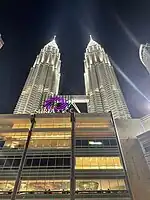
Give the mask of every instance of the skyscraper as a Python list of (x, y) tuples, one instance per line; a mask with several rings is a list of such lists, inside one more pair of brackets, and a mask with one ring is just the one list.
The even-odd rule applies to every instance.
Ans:
[(41, 49), (40, 53), (37, 57), (33, 66), (30, 70), (28, 77), (25, 84), (18, 101), (14, 111), (14, 114), (32, 113), (33, 112), (40, 109), (43, 102), (48, 96), (53, 95), (57, 95), (59, 87), (60, 77), (60, 65), (61, 65), (59, 49), (57, 45), (54, 36), (54, 39), (46, 45), (45, 45), (43, 49)]
[(122, 93), (116, 76), (113, 67), (110, 62), (108, 56), (103, 49), (100, 44), (93, 40), (91, 36), (90, 37), (90, 41), (86, 49), (84, 64), (85, 74), (84, 72), (85, 86), (86, 94), (89, 98), (88, 108), (88, 112), (96, 112), (98, 113), (112, 111), (114, 118), (126, 118), (124, 119), (130, 118), (130, 115), (126, 104)]
[(142, 63), (150, 74), (150, 44), (146, 43), (147, 44), (141, 44), (140, 46), (139, 53), (140, 59)]

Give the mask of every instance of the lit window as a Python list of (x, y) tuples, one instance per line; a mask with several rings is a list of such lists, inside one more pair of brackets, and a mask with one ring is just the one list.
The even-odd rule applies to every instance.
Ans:
[(79, 169), (121, 169), (123, 168), (121, 164), (120, 159), (119, 157), (76, 157), (76, 167), (74, 168)]
[[(55, 191), (70, 190), (70, 181), (68, 180), (22, 180), (21, 183), (19, 190), (20, 191), (43, 191), (48, 190)], [(99, 179), (97, 180), (76, 180), (76, 190), (84, 191), (85, 190), (109, 190), (126, 190), (126, 187), (124, 179)], [(12, 191), (15, 183), (15, 181), (0, 180), (0, 191)]]
[[(76, 180), (76, 190), (82, 191), (87, 190), (95, 190), (93, 191), (98, 190), (126, 190), (125, 181), (122, 179), (101, 179), (99, 180)], [(121, 186), (120, 184), (121, 182)]]

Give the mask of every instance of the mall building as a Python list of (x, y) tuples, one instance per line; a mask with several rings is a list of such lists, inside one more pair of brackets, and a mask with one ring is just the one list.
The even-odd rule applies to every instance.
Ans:
[[(75, 199), (104, 200), (132, 200), (126, 168), (124, 163), (118, 138), (110, 113), (75, 113), (75, 158), (75, 163), (74, 170), (75, 178)], [(51, 114), (37, 114), (35, 118), (36, 123), (32, 133), (31, 141), (30, 142), (21, 176), (16, 199), (36, 199), (40, 200), (49, 199), (70, 199), (71, 171), (72, 151), (71, 144), (72, 123), (70, 119), (70, 113), (53, 113)], [(31, 124), (30, 119), (30, 115), (26, 114), (1, 114), (0, 117), (0, 199), (11, 199), (12, 194), (21, 159), (23, 152), (29, 129)]]

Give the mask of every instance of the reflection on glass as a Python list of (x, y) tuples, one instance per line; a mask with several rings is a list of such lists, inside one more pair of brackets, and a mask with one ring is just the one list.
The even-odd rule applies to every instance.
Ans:
[(76, 186), (76, 190), (81, 190), (79, 191), (88, 190), (98, 190), (99, 184), (98, 182), (94, 181), (84, 181), (80, 180), (82, 181), (77, 181)]
[[(22, 180), (21, 183), (19, 190), (20, 191), (43, 191), (48, 190), (55, 191), (70, 190), (70, 184), (69, 180)], [(80, 191), (89, 190), (112, 190), (126, 190), (125, 181), (122, 179), (100, 179), (98, 180), (76, 180), (76, 190)], [(0, 180), (0, 191), (8, 191), (13, 190), (14, 185), (15, 181), (12, 181)]]
[(76, 190), (82, 191), (85, 190), (126, 190), (125, 181), (122, 179), (102, 179), (100, 180), (77, 180), (76, 183)]

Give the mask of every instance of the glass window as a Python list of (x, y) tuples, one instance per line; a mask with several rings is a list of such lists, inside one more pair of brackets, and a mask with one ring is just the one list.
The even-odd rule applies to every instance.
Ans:
[(117, 179), (113, 179), (115, 180), (111, 180), (109, 181), (110, 185), (110, 190), (119, 190), (119, 185)]
[(81, 140), (76, 140), (76, 146), (81, 146)]
[(112, 169), (114, 165), (113, 158), (114, 157), (106, 157), (106, 163), (107, 169)]
[(56, 166), (62, 166), (63, 164), (63, 158), (57, 158), (56, 161)]
[(117, 142), (116, 139), (110, 139), (110, 145), (113, 146), (117, 146)]
[(70, 140), (68, 139), (41, 139), (43, 138), (39, 139), (34, 138), (34, 139), (31, 140), (29, 147), (32, 148), (55, 148), (53, 149), (57, 148), (55, 149), (64, 148), (70, 148)]
[[(82, 159), (82, 164), (84, 168), (84, 169), (88, 169), (90, 167), (91, 161), (89, 157), (85, 157), (83, 158)], [(90, 162), (89, 163), (89, 161), (90, 161)]]
[(4, 147), (11, 148), (23, 148), (25, 144), (25, 141), (24, 140), (20, 141), (22, 140), (6, 140), (4, 146)]
[(70, 158), (64, 158), (64, 166), (70, 166)]
[(82, 146), (88, 146), (88, 140), (82, 140)]
[(0, 149), (3, 148), (5, 141), (1, 140), (0, 141)]
[(33, 159), (26, 159), (25, 163), (25, 167), (26, 167), (29, 166), (27, 167), (31, 166), (32, 160)]
[(0, 166), (3, 166), (5, 162), (5, 159), (0, 159)]
[(14, 181), (0, 180), (0, 191), (12, 191), (14, 186), (15, 181), (14, 183)]
[(92, 169), (98, 169), (98, 161), (97, 157), (91, 157), (90, 160), (92, 167)]
[(41, 159), (33, 159), (32, 166), (39, 166), (40, 160)]
[(87, 190), (98, 190), (99, 184), (97, 181), (87, 180), (77, 180), (76, 183), (76, 190), (82, 191)]
[(89, 127), (94, 128), (107, 128), (111, 125), (110, 124), (109, 122), (100, 122), (102, 123), (98, 122), (97, 123), (93, 122), (88, 122), (90, 121), (85, 122), (81, 122), (77, 121), (76, 123), (76, 127), (79, 128), (91, 128)]
[[(68, 180), (22, 180), (21, 183), (19, 191), (43, 191), (48, 190), (55, 191), (70, 190), (70, 181)], [(84, 191), (85, 190), (126, 190), (125, 181), (122, 179), (100, 179), (96, 180), (76, 180), (76, 190)], [(12, 191), (14, 186), (15, 181), (12, 181), (0, 180), (0, 191)]]
[(121, 164), (120, 159), (119, 157), (76, 157), (76, 164), (75, 168), (78, 169), (121, 169), (123, 168)]
[(55, 166), (55, 158), (49, 158), (48, 161), (48, 166)]
[(12, 165), (13, 161), (13, 159), (7, 159), (5, 163), (5, 167), (10, 167)]
[(118, 181), (119, 185), (119, 190), (126, 190), (126, 188), (125, 181), (123, 179), (119, 179)]
[(14, 185), (14, 183), (16, 182), (12, 181), (7, 181), (6, 190), (9, 191), (11, 190), (12, 192)]
[(149, 147), (145, 147), (145, 151), (148, 152), (150, 152), (150, 145)]
[(77, 157), (76, 160), (76, 164), (75, 168), (78, 169), (82, 169), (83, 167), (82, 161), (82, 157)]
[(104, 190), (108, 190), (110, 187), (109, 182), (106, 178), (106, 180), (101, 180), (101, 189)]
[(103, 140), (103, 145), (105, 146), (109, 146), (109, 140), (107, 139), (105, 140)]
[(15, 159), (13, 163), (13, 167), (18, 167), (20, 164), (21, 159)]
[(28, 180), (26, 180), (21, 181), (20, 191), (43, 191), (51, 189), (49, 190), (53, 191), (57, 191), (68, 190), (70, 189), (69, 180)]
[(44, 158), (40, 160), (40, 166), (47, 166), (48, 159)]

